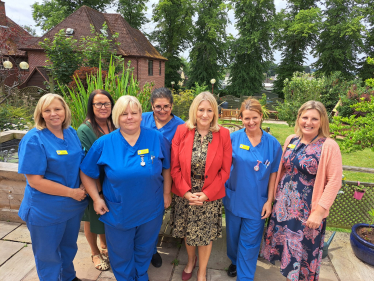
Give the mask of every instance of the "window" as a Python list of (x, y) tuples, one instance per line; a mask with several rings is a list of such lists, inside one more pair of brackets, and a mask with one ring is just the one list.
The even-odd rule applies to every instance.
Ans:
[(153, 76), (153, 60), (148, 60), (148, 76)]
[(161, 61), (159, 61), (159, 74), (161, 77), (161, 65), (162, 65)]

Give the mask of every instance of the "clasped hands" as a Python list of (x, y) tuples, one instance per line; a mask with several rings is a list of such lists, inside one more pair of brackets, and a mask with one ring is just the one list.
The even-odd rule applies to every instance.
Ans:
[(85, 199), (86, 197), (86, 192), (85, 188), (82, 183), (79, 188), (71, 188), (70, 191), (70, 196), (68, 196), (77, 201), (81, 201)]
[(189, 190), (186, 194), (185, 192), (184, 198), (188, 200), (189, 201), (189, 205), (202, 206), (204, 202), (205, 201), (209, 199), (205, 194), (206, 193), (201, 192), (191, 193)]

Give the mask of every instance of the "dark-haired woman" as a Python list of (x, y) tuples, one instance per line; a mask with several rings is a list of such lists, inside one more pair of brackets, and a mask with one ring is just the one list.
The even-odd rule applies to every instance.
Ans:
[[(172, 110), (173, 100), (172, 92), (166, 88), (158, 88), (153, 91), (151, 95), (152, 112), (146, 112), (142, 114), (142, 119), (141, 126), (157, 130), (164, 136), (169, 143), (171, 148), (171, 143), (175, 133), (178, 125), (184, 124), (184, 121), (180, 118), (176, 116), (171, 113)], [(160, 255), (157, 251), (157, 247), (158, 237), (155, 242), (154, 254), (153, 254), (151, 262), (153, 266), (157, 267), (161, 267), (162, 263), (162, 259)], [(171, 203), (171, 190), (164, 190), (164, 205), (165, 209), (169, 207)]]
[[(86, 121), (78, 128), (78, 136), (87, 154), (88, 151), (94, 142), (100, 137), (109, 133), (115, 129), (112, 119), (112, 109), (114, 105), (113, 99), (109, 93), (103, 90), (94, 90), (90, 95), (88, 101)], [(89, 204), (85, 212), (82, 220), (85, 221), (84, 226), (85, 235), (91, 249), (91, 257), (96, 269), (103, 271), (109, 269), (109, 263), (107, 259), (107, 248), (105, 236), (104, 224), (97, 219), (101, 216), (97, 215), (93, 207), (93, 202), (91, 198), (89, 198)], [(96, 181), (97, 187), (101, 195), (103, 176), (102, 174), (99, 179)], [(97, 244), (97, 235), (99, 235), (101, 251)]]

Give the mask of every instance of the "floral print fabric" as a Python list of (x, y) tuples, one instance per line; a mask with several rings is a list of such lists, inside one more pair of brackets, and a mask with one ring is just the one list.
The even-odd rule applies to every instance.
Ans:
[(273, 263), (276, 259), (281, 261), (281, 266), (280, 271), (284, 276), (293, 281), (304, 280), (311, 281), (315, 281), (319, 280), (320, 265), (322, 256), (326, 223), (325, 218), (318, 229), (311, 229), (305, 225), (311, 211), (311, 207), (313, 188), (318, 167), (319, 160), (321, 156), (322, 146), (326, 138), (321, 138), (313, 143), (306, 145), (300, 142), (299, 138), (293, 138), (284, 155), (283, 164), (285, 168), (285, 172), (277, 188), (275, 202), (269, 222), (265, 237), (262, 253), (266, 259)]
[[(208, 202), (204, 202), (203, 206), (193, 206), (189, 205), (189, 201), (186, 199), (175, 195), (173, 199), (171, 216), (172, 236), (178, 238), (182, 238), (186, 237), (187, 244), (191, 246), (208, 246), (212, 240), (222, 237), (222, 199)], [(196, 129), (192, 151), (191, 170), (192, 174), (199, 175), (205, 175), (205, 167), (208, 148), (208, 144), (212, 141), (213, 137), (212, 132), (203, 137), (203, 141), (201, 143), (201, 136)], [(201, 192), (204, 184), (204, 179), (196, 179), (191, 176), (192, 193)]]

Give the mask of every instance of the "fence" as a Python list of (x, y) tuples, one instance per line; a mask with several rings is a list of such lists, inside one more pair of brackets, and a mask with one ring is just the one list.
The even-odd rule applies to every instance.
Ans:
[[(353, 197), (355, 189), (351, 185), (357, 185), (357, 182), (347, 181), (346, 186), (341, 189), (344, 193), (339, 194), (337, 198), (331, 208), (329, 215), (327, 219), (327, 226), (331, 227), (335, 227), (349, 229), (355, 224), (360, 223), (370, 223), (370, 218), (368, 213), (374, 206), (374, 183), (359, 183), (366, 187), (366, 192), (361, 200), (357, 200)], [(347, 170), (374, 174), (374, 169), (348, 166), (343, 166), (343, 170)]]

